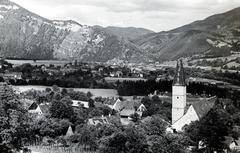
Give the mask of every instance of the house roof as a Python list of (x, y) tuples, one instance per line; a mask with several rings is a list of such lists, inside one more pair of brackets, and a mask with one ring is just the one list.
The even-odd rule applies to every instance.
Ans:
[(124, 109), (133, 110), (138, 109), (141, 104), (141, 102), (132, 100), (128, 101), (119, 101), (121, 100), (118, 101), (115, 103), (113, 108), (116, 110), (120, 111)]
[(108, 124), (109, 123), (107, 118), (105, 117), (93, 117), (95, 118), (88, 119), (88, 123), (92, 125), (104, 124)]
[(116, 99), (112, 98), (106, 98), (106, 100), (102, 103), (109, 105), (114, 105), (116, 103)]
[(83, 105), (83, 107), (88, 108), (89, 108), (89, 103), (90, 102), (86, 101), (72, 100), (73, 104), (71, 105), (74, 107), (80, 107), (78, 106)]
[(32, 105), (36, 102), (34, 100), (26, 99), (20, 99), (21, 103), (23, 104), (24, 108), (29, 110), (30, 106), (32, 110), (33, 109), (35, 108), (36, 110), (35, 106), (34, 108), (32, 108), (33, 106)]
[(182, 60), (178, 60), (177, 63), (176, 70), (175, 74), (176, 73), (173, 81), (173, 85), (176, 86), (186, 86), (185, 78), (185, 74), (183, 66), (183, 64)]
[(120, 116), (128, 116), (128, 117), (135, 113), (136, 113), (141, 117), (142, 116), (142, 112), (133, 110), (134, 109), (124, 109), (120, 112)]
[(65, 137), (68, 137), (74, 135), (74, 134), (73, 130), (71, 126), (70, 125), (65, 135)]
[(132, 109), (124, 109), (120, 112), (120, 116), (129, 116), (135, 113), (136, 112)]
[(36, 110), (38, 106), (39, 105), (35, 102), (33, 102), (28, 108), (28, 110)]
[(199, 101), (192, 104), (193, 107), (197, 114), (199, 118), (199, 119), (203, 117), (209, 112), (211, 108), (213, 108), (214, 105), (216, 100), (216, 97), (212, 97), (212, 98), (201, 100), (203, 101)]
[(39, 106), (42, 112), (42, 113), (46, 114), (50, 113), (49, 112), (50, 105), (48, 104), (40, 104)]

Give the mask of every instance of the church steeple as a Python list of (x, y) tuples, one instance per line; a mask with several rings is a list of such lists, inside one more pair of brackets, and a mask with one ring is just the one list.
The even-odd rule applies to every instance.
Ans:
[(176, 71), (175, 76), (173, 81), (173, 85), (176, 86), (186, 86), (185, 78), (185, 74), (183, 66), (183, 63), (181, 59), (177, 61)]
[(183, 116), (185, 111), (186, 103), (186, 86), (184, 70), (182, 60), (180, 60), (177, 62), (176, 73), (173, 81), (172, 92), (172, 124), (173, 124)]

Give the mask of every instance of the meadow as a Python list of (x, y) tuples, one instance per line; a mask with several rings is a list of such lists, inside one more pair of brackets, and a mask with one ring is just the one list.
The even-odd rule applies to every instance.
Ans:
[(20, 60), (10, 59), (6, 59), (7, 62), (13, 64), (15, 66), (17, 66), (28, 63), (32, 65), (45, 65), (49, 66), (51, 64), (58, 66), (61, 66), (71, 62), (72, 61), (62, 60)]
[[(78, 91), (86, 93), (89, 91), (90, 92), (93, 94), (93, 97), (117, 97), (118, 95), (118, 94), (117, 90), (113, 89), (100, 89), (84, 88), (71, 88), (74, 89), (76, 91)], [(34, 89), (35, 90), (45, 90), (45, 89), (50, 87), (51, 88), (50, 86), (39, 86), (31, 85), (27, 85), (25, 86), (12, 86), (14, 89), (15, 90), (21, 93), (26, 91)]]

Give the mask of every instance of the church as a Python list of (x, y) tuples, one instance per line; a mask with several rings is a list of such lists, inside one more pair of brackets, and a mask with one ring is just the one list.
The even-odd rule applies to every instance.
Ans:
[(176, 130), (177, 131), (182, 131), (184, 126), (189, 124), (194, 121), (196, 121), (200, 119), (207, 114), (214, 105), (215, 101), (216, 101), (216, 97), (199, 99), (199, 101), (193, 103), (189, 102), (187, 102), (187, 91), (185, 75), (183, 64), (182, 60), (178, 60), (176, 68), (176, 73), (173, 81), (172, 92), (172, 128)]

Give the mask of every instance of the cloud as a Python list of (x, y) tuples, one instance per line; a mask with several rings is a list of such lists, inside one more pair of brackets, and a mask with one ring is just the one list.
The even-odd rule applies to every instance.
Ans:
[(94, 25), (109, 26), (132, 26), (148, 28), (156, 31), (167, 30), (192, 22), (196, 20), (203, 19), (209, 16), (214, 14), (223, 12), (234, 8), (240, 6), (240, 0), (67, 0), (40, 0), (11, 0), (13, 1), (29, 10), (42, 16), (51, 19), (72, 19), (77, 21), (82, 24)]

